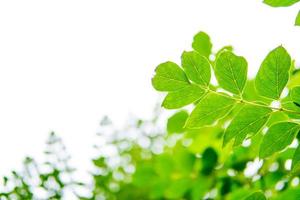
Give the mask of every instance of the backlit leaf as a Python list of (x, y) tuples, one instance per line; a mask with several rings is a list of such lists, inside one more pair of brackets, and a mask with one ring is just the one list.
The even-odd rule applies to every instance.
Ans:
[(232, 52), (228, 51), (223, 51), (217, 58), (215, 68), (215, 74), (219, 84), (221, 87), (235, 94), (242, 94), (247, 78), (247, 61), (242, 57), (234, 55)]
[(166, 62), (161, 64), (157, 67), (155, 71), (156, 73), (152, 80), (152, 84), (155, 89), (159, 91), (173, 91), (181, 89), (189, 85), (189, 82), (183, 70), (176, 64), (172, 62)]
[(280, 122), (270, 127), (263, 139), (260, 149), (260, 157), (263, 158), (270, 156), (276, 152), (283, 150), (285, 148), (292, 143), (293, 140), (298, 132), (300, 128), (299, 124), (291, 122)]
[(173, 109), (180, 108), (187, 105), (192, 103), (199, 99), (204, 95), (205, 91), (199, 87), (191, 84), (192, 85), (187, 85), (187, 86), (178, 90), (171, 92), (169, 92), (167, 96), (165, 98), (162, 104), (163, 107), (169, 109)]
[(300, 86), (297, 87), (294, 87), (291, 91), (291, 97), (292, 101), (296, 103), (297, 105), (298, 103), (300, 107)]
[(229, 97), (212, 93), (211, 93), (206, 96), (200, 101), (192, 112), (190, 116), (187, 121), (186, 126), (188, 128), (199, 128), (204, 126), (211, 125), (219, 119), (225, 117), (230, 110), (232, 109), (235, 104), (235, 100), (234, 100)]
[(256, 77), (255, 84), (257, 90), (260, 95), (276, 100), (280, 98), (282, 91), (286, 85), (288, 81), (289, 77), (289, 71), (291, 64), (291, 60), (290, 56), (285, 49), (281, 45), (268, 54), (266, 58), (264, 59)]
[(300, 1), (300, 0), (264, 0), (264, 3), (269, 5), (273, 7), (285, 7), (290, 6)]
[(168, 119), (167, 125), (167, 129), (168, 133), (182, 133), (184, 129), (184, 125), (189, 115), (188, 112), (183, 110), (176, 113)]
[(212, 44), (210, 40), (210, 37), (204, 32), (199, 32), (199, 33), (195, 35), (193, 41), (192, 45), (193, 49), (197, 51), (200, 54), (208, 58), (211, 53), (212, 49)]
[(182, 55), (182, 66), (188, 78), (195, 83), (203, 86), (207, 86), (209, 85), (211, 76), (210, 65), (209, 61), (203, 56), (196, 52), (184, 52)]
[(224, 136), (224, 145), (226, 145), (231, 139), (235, 139), (235, 146), (241, 144), (248, 134), (252, 134), (253, 135), (257, 133), (264, 125), (267, 121), (272, 111), (270, 108), (260, 107), (262, 106), (249, 105), (244, 106), (234, 118), (226, 130)]
[(300, 26), (300, 10), (297, 14), (295, 21), (295, 25), (298, 26)]

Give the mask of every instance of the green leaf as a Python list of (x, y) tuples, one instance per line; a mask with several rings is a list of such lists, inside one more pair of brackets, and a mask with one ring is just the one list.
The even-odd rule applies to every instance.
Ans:
[(299, 173), (300, 171), (300, 146), (299, 144), (294, 154), (292, 161), (292, 172), (295, 173)]
[(265, 195), (261, 192), (255, 192), (253, 193), (244, 199), (245, 200), (266, 200), (266, 199)]
[(212, 49), (212, 44), (210, 40), (210, 37), (204, 32), (199, 32), (199, 33), (195, 35), (193, 41), (192, 45), (193, 49), (197, 51), (200, 54), (208, 58), (211, 53)]
[(292, 101), (296, 103), (296, 104), (300, 104), (300, 86), (292, 88), (291, 93), (291, 97)]
[(202, 168), (201, 172), (205, 175), (207, 175), (211, 174), (218, 162), (218, 155), (216, 151), (213, 148), (209, 147), (203, 152), (201, 162), (202, 160)]
[(282, 91), (286, 85), (288, 81), (289, 77), (289, 71), (291, 64), (291, 57), (283, 47), (281, 45), (275, 49), (271, 51), (263, 61), (261, 66), (256, 77), (255, 84), (257, 90), (260, 95), (276, 100), (280, 98)]
[(155, 89), (159, 91), (173, 91), (181, 89), (189, 85), (189, 82), (183, 70), (176, 64), (172, 62), (166, 62), (161, 64), (155, 69), (156, 73), (152, 80), (152, 84)]
[(242, 94), (247, 78), (247, 61), (242, 57), (234, 55), (232, 52), (228, 51), (223, 51), (217, 58), (215, 68), (215, 74), (219, 84), (223, 88), (235, 94)]
[(273, 111), (269, 108), (261, 107), (262, 106), (249, 105), (244, 106), (234, 118), (228, 127), (225, 131), (223, 144), (226, 145), (230, 140), (234, 138), (235, 140), (235, 146), (242, 144), (243, 141), (249, 133), (250, 134), (254, 135), (255, 134), (264, 126), (272, 112)]
[(285, 7), (290, 6), (300, 1), (300, 0), (264, 0), (264, 3), (270, 6), (275, 7)]
[(200, 99), (205, 94), (205, 90), (202, 89), (196, 85), (189, 85), (181, 89), (171, 92), (169, 92), (167, 96), (165, 98), (162, 104), (163, 107), (167, 109), (175, 109), (180, 108), (187, 105), (192, 103)]
[(300, 26), (300, 10), (297, 15), (295, 20), (295, 24), (296, 26)]
[(286, 190), (285, 190), (279, 194), (276, 198), (273, 199), (276, 200), (296, 200), (300, 199), (300, 190), (297, 186), (297, 188), (290, 188)]
[(263, 158), (270, 156), (276, 152), (283, 150), (285, 148), (292, 143), (293, 140), (298, 132), (300, 128), (299, 124), (291, 122), (280, 122), (270, 127), (263, 139), (262, 143), (260, 147), (260, 157)]
[(183, 110), (176, 113), (168, 119), (167, 126), (167, 130), (169, 134), (176, 133), (182, 133), (184, 129), (184, 125), (189, 115), (187, 111), (186, 111)]
[(186, 126), (188, 128), (200, 128), (204, 126), (211, 125), (219, 119), (225, 117), (231, 109), (232, 109), (236, 102), (231, 98), (224, 95), (220, 95), (213, 93), (211, 93), (206, 96), (200, 101), (192, 112), (190, 116), (187, 121)]
[(188, 78), (195, 83), (203, 86), (207, 86), (209, 85), (211, 76), (210, 65), (209, 61), (203, 56), (196, 52), (184, 52), (182, 55), (182, 66)]

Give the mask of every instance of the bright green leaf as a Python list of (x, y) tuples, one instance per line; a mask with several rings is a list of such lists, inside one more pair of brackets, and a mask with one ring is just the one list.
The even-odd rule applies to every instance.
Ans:
[(188, 78), (195, 83), (203, 86), (207, 86), (209, 85), (211, 76), (210, 65), (209, 61), (203, 56), (196, 52), (184, 52), (182, 55), (182, 66)]
[(299, 108), (300, 106), (300, 86), (299, 86), (297, 87), (296, 87), (291, 90), (291, 100), (297, 104), (299, 104)]
[(242, 94), (247, 78), (247, 61), (242, 57), (234, 55), (232, 52), (228, 51), (223, 51), (217, 58), (215, 68), (215, 74), (219, 84), (223, 88), (235, 94)]
[(187, 111), (186, 111), (183, 110), (176, 113), (168, 119), (167, 126), (167, 130), (169, 134), (176, 133), (181, 133), (183, 132), (185, 123), (189, 115)]
[(171, 92), (169, 92), (167, 96), (165, 98), (162, 104), (163, 107), (169, 109), (175, 109), (180, 108), (187, 105), (192, 103), (198, 100), (205, 94), (205, 90), (202, 89), (196, 85), (191, 84), (181, 89)]
[(265, 195), (261, 192), (255, 192), (253, 193), (244, 199), (245, 200), (266, 200), (266, 199)]
[(300, 0), (264, 0), (264, 3), (269, 5), (273, 7), (285, 7), (290, 6), (300, 1)]
[(296, 26), (300, 26), (300, 10), (297, 15), (295, 20), (295, 24)]
[(152, 84), (155, 89), (159, 91), (173, 91), (181, 89), (189, 85), (189, 82), (183, 70), (176, 64), (172, 62), (166, 62), (161, 64), (155, 69), (156, 73), (152, 80)]
[(280, 122), (270, 127), (263, 139), (262, 143), (260, 147), (260, 157), (263, 158), (270, 156), (276, 152), (283, 150), (285, 148), (292, 143), (293, 140), (298, 132), (300, 128), (299, 124), (291, 122)]
[(260, 95), (276, 100), (280, 98), (282, 91), (286, 85), (288, 81), (289, 77), (289, 71), (291, 64), (291, 57), (283, 47), (280, 46), (270, 52), (264, 60), (260, 68), (256, 77), (255, 84), (257, 90)]
[(206, 96), (200, 101), (192, 112), (186, 123), (186, 127), (191, 128), (200, 128), (204, 126), (211, 125), (217, 121), (219, 119), (225, 117), (235, 104), (235, 100), (229, 97), (227, 97), (223, 95), (219, 95), (214, 93), (211, 93)]
[(264, 125), (267, 121), (272, 111), (270, 108), (260, 107), (262, 106), (249, 105), (244, 106), (234, 118), (226, 130), (224, 136), (224, 143), (223, 141), (224, 147), (231, 139), (235, 138), (235, 146), (242, 144), (243, 141), (249, 133), (253, 135), (257, 133)]
[(212, 49), (212, 44), (210, 40), (210, 37), (204, 32), (199, 32), (199, 33), (195, 35), (193, 41), (192, 46), (194, 50), (195, 50), (202, 55), (208, 58), (211, 53)]
[(294, 154), (292, 161), (292, 172), (295, 173), (299, 173), (300, 171), (300, 146), (299, 144)]

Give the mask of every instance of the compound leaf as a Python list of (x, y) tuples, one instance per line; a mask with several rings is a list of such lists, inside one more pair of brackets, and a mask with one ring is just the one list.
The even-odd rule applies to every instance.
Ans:
[(209, 61), (205, 57), (194, 51), (192, 52), (184, 52), (182, 55), (182, 66), (188, 78), (195, 83), (203, 86), (207, 86), (209, 85), (211, 76), (210, 65)]
[(187, 86), (178, 90), (170, 92), (168, 94), (165, 98), (162, 104), (163, 107), (169, 109), (173, 109), (180, 108), (187, 105), (192, 103), (196, 101), (197, 100), (201, 99), (201, 97), (205, 94), (205, 90), (204, 90), (196, 85), (190, 84), (192, 85), (187, 85)]
[(300, 1), (300, 0), (264, 0), (264, 3), (270, 6), (275, 7), (285, 7), (290, 6)]
[(200, 101), (192, 112), (190, 116), (187, 121), (186, 126), (188, 128), (200, 128), (204, 126), (211, 125), (219, 119), (225, 117), (231, 109), (232, 109), (236, 102), (231, 98), (224, 95), (220, 95), (213, 93), (211, 93), (207, 95)]
[(243, 140), (245, 139), (248, 134), (255, 134), (264, 126), (272, 112), (273, 111), (269, 108), (262, 107), (260, 106), (250, 105), (246, 105), (246, 106), (242, 108), (232, 121), (225, 131), (223, 144), (226, 145), (230, 140), (234, 138), (235, 140), (235, 146), (242, 144)]
[(269, 156), (270, 156), (276, 152), (280, 151), (287, 147), (288, 145), (292, 143), (293, 140), (298, 132), (300, 128), (299, 124), (291, 122), (280, 122), (270, 127), (263, 139), (262, 143), (260, 147), (260, 153), (259, 153), (261, 158), (265, 158)]
[(161, 64), (157, 67), (155, 71), (156, 73), (152, 80), (152, 84), (155, 89), (159, 91), (173, 91), (181, 89), (189, 85), (189, 82), (183, 70), (176, 64), (172, 62), (166, 62)]
[(229, 51), (223, 51), (217, 58), (215, 68), (215, 74), (219, 84), (223, 88), (235, 94), (242, 94), (247, 78), (247, 62), (243, 57), (237, 56), (231, 52)]
[(289, 71), (291, 64), (291, 58), (287, 51), (281, 46), (280, 46), (270, 52), (264, 60), (259, 70), (255, 80), (255, 85), (257, 90), (260, 95), (276, 100), (280, 98), (282, 91), (286, 85), (288, 81), (289, 77)]
[(200, 54), (208, 58), (212, 51), (212, 44), (210, 40), (210, 37), (204, 32), (199, 32), (199, 33), (195, 35), (193, 41), (192, 45), (193, 49), (197, 51)]

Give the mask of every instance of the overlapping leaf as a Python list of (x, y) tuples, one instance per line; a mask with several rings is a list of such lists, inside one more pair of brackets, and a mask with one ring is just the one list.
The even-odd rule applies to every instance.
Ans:
[(231, 139), (235, 139), (235, 141), (234, 145), (236, 146), (241, 144), (248, 134), (256, 134), (264, 125), (267, 121), (272, 111), (270, 108), (262, 107), (254, 105), (247, 105), (235, 116), (231, 123), (226, 130), (224, 136), (224, 145), (226, 145)]
[(236, 102), (228, 96), (224, 95), (214, 94), (216, 93), (211, 93), (206, 96), (200, 101), (192, 112), (190, 116), (187, 121), (186, 126), (188, 128), (200, 128), (204, 126), (211, 125), (217, 121), (217, 120), (226, 116), (228, 112), (232, 109)]

